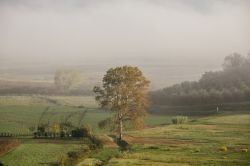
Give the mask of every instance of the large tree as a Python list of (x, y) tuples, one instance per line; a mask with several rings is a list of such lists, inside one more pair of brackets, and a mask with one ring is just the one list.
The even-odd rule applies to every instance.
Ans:
[(223, 67), (225, 69), (230, 69), (238, 67), (240, 67), (245, 64), (246, 64), (247, 60), (247, 57), (245, 57), (238, 53), (234, 53), (230, 55), (229, 55), (224, 58), (224, 62)]
[(94, 91), (96, 94), (96, 99), (100, 104), (102, 108), (106, 108), (111, 111), (116, 112), (113, 118), (108, 120), (112, 120), (118, 130), (120, 140), (122, 140), (123, 126), (124, 121), (130, 121), (135, 128), (141, 128), (143, 125), (143, 120), (146, 114), (145, 109), (148, 104), (148, 99), (147, 95), (148, 87), (150, 82), (144, 77), (142, 72), (136, 67), (127, 66), (118, 67), (109, 69), (106, 73), (103, 78), (103, 82), (102, 87), (94, 87)]

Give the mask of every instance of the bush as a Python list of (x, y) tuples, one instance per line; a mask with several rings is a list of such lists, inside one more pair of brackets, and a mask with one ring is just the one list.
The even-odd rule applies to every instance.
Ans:
[(59, 166), (65, 166), (66, 164), (67, 158), (68, 160), (67, 155), (61, 153), (61, 154), (58, 155), (58, 162)]
[(93, 157), (104, 162), (103, 164), (107, 161), (108, 161), (112, 158), (117, 157), (118, 159), (120, 155), (120, 151), (116, 148), (105, 148), (103, 149), (97, 153), (95, 153), (95, 155)]
[(80, 161), (84, 159), (89, 157), (91, 155), (91, 151), (87, 150), (81, 150), (79, 151), (71, 151), (67, 153), (67, 157), (65, 162), (65, 166), (74, 166)]
[(69, 158), (77, 159), (81, 157), (82, 153), (81, 152), (71, 151), (67, 153)]
[(91, 137), (95, 134), (93, 134), (93, 130), (89, 125), (85, 125), (83, 128), (83, 130), (85, 134), (86, 137)]
[(102, 140), (93, 135), (92, 131), (90, 127), (82, 127), (84, 128), (79, 128), (78, 131), (80, 131), (84, 133), (84, 136), (88, 138), (90, 142), (89, 142), (88, 146), (83, 146), (80, 151), (71, 151), (67, 153), (67, 155), (60, 154), (58, 157), (58, 164), (61, 166), (74, 166), (80, 161), (87, 158), (95, 153), (104, 146)]
[(87, 126), (83, 126), (85, 127), (78, 128), (74, 130), (72, 130), (72, 137), (80, 138), (85, 137), (89, 138), (90, 137), (93, 135), (93, 131), (92, 131), (91, 127)]
[(129, 143), (124, 140), (118, 140), (117, 143), (118, 145), (122, 151), (126, 151), (130, 149), (130, 145), (128, 144)]
[(90, 141), (91, 139), (92, 144), (90, 145), (90, 149), (95, 150), (93, 149), (103, 148), (103, 144), (102, 140), (94, 136), (89, 137)]
[(223, 146), (218, 149), (221, 151), (227, 152), (228, 150), (227, 146)]
[(85, 133), (83, 129), (82, 128), (78, 128), (74, 130), (72, 130), (71, 135), (72, 133), (72, 137), (79, 138), (86, 136), (85, 135)]
[(248, 149), (241, 149), (241, 152), (248, 152)]
[(172, 119), (172, 123), (175, 124), (183, 124), (188, 122), (188, 117), (186, 116), (177, 116), (173, 118)]

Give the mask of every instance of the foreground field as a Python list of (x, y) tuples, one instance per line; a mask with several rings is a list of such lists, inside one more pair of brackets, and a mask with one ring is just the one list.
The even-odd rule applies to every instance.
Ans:
[(36, 142), (32, 143), (24, 143), (22, 144), (17, 148), (0, 159), (1, 162), (9, 166), (25, 166), (46, 165), (55, 165), (57, 161), (60, 154), (63, 154), (68, 152), (71, 151), (79, 149), (80, 144), (69, 144), (65, 145), (65, 144), (45, 143), (39, 143)]
[[(210, 117), (201, 119), (187, 124), (177, 125), (168, 125), (145, 129), (141, 131), (131, 131), (126, 133), (125, 140), (131, 144), (131, 147), (129, 151), (121, 152), (118, 147), (106, 146), (96, 154), (90, 158), (83, 160), (81, 165), (100, 163), (110, 166), (123, 165), (121, 166), (132, 165), (150, 165), (163, 166), (214, 165), (222, 166), (226, 165), (233, 166), (238, 165), (246, 166), (250, 164), (250, 141), (250, 115), (228, 115), (230, 116)], [(20, 166), (29, 165), (51, 165), (55, 164), (60, 153), (64, 153), (79, 148), (82, 144), (71, 142), (66, 143), (61, 142), (47, 143), (34, 141), (32, 142), (25, 142), (15, 150), (0, 158), (0, 161), (8, 165), (14, 165), (18, 162)]]
[[(244, 114), (232, 115), (224, 114), (220, 114), (201, 118), (197, 117), (189, 117), (189, 122), (185, 124), (175, 125), (171, 124), (171, 116), (149, 115), (145, 121), (146, 127), (144, 130), (136, 131), (127, 131), (124, 138), (131, 146), (130, 151), (121, 152), (117, 146), (106, 145), (99, 152), (82, 161), (79, 165), (94, 165), (97, 163), (110, 166), (121, 165), (153, 165), (157, 166), (202, 165), (227, 165), (231, 166), (240, 165), (250, 165), (250, 114)], [(61, 116), (69, 112), (76, 111), (83, 111), (85, 107), (94, 108), (98, 107), (92, 97), (58, 97), (24, 96), (10, 96), (8, 97), (0, 97), (0, 132), (23, 133), (31, 134), (30, 127), (36, 125), (42, 113), (46, 107), (50, 106), (50, 111), (43, 119), (44, 121), (51, 120), (60, 120)], [(80, 140), (79, 141), (69, 140), (36, 140), (29, 138), (23, 138), (20, 145), (5, 155), (0, 157), (0, 162), (10, 166), (56, 165), (59, 155), (72, 151), (76, 151), (85, 143)], [(91, 109), (87, 113), (83, 123), (92, 126), (96, 134), (108, 136), (109, 132), (99, 130), (96, 123), (105, 118), (111, 116), (111, 114), (97, 109)], [(73, 117), (71, 121), (77, 121), (77, 117)]]
[[(112, 166), (117, 165), (121, 166), (132, 165), (157, 165), (161, 166), (198, 165), (216, 165), (220, 166), (228, 165), (233, 166), (240, 165), (245, 166), (250, 165), (250, 152), (249, 154), (250, 146), (250, 115), (231, 115), (226, 116), (203, 118), (196, 121), (181, 125), (167, 125), (159, 127), (150, 128), (140, 131), (128, 132), (125, 138), (132, 146), (130, 151), (121, 153), (113, 149), (113, 154), (106, 158), (108, 161), (106, 165)], [(98, 159), (103, 160), (104, 156), (110, 153), (110, 149), (106, 149), (95, 156)]]

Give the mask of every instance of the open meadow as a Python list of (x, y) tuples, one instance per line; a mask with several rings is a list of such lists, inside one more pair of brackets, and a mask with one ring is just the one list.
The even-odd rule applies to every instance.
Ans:
[(0, 144), (0, 166), (250, 166), (250, 7), (250, 0), (0, 0)]
[[(2, 132), (22, 134), (32, 134), (31, 127), (36, 127), (39, 121), (46, 123), (49, 121), (53, 122), (57, 122), (61, 120), (70, 113), (76, 111), (88, 111), (82, 121), (82, 125), (90, 125), (96, 133), (101, 132), (97, 125), (99, 121), (111, 116), (112, 116), (112, 113), (102, 110), (98, 109), (98, 106), (93, 97), (65, 96), (51, 96), (47, 97), (35, 96), (0, 96), (0, 112), (1, 116), (0, 123), (0, 133)], [(163, 117), (159, 115), (149, 115), (145, 120), (146, 126), (153, 126), (161, 124), (170, 123), (171, 118), (167, 117)], [(78, 122), (78, 116), (72, 116), (71, 122)], [(42, 115), (46, 108), (50, 108), (42, 117)]]
[[(128, 130), (125, 134), (124, 138), (131, 146), (129, 150), (124, 152), (120, 151), (118, 146), (114, 144), (107, 144), (95, 154), (82, 161), (79, 165), (96, 165), (96, 163), (107, 165), (206, 165), (250, 165), (250, 115), (245, 113), (234, 115), (229, 113), (199, 117), (189, 117), (188, 123), (182, 124), (172, 124), (171, 120), (173, 116), (163, 115), (153, 115), (149, 114), (145, 120), (145, 124), (146, 128), (142, 130)], [(54, 140), (32, 139), (32, 131), (30, 128), (35, 127), (39, 121), (59, 121), (70, 112), (87, 110), (85, 108), (90, 108), (83, 119), (82, 124), (91, 126), (96, 135), (108, 137), (111, 141), (113, 139), (107, 135), (112, 134), (107, 130), (100, 130), (97, 125), (99, 121), (111, 116), (113, 114), (99, 109), (93, 97), (52, 96), (48, 97), (40, 96), (2, 96), (0, 99), (0, 112), (1, 116), (0, 123), (0, 133), (11, 133), (21, 135), (20, 145), (8, 153), (0, 157), (0, 162), (10, 166), (21, 165), (19, 166), (36, 165), (56, 165), (59, 155), (78, 150), (85, 144), (84, 140)], [(72, 122), (78, 122), (78, 117), (73, 115)], [(41, 116), (47, 107), (49, 108), (45, 115)]]

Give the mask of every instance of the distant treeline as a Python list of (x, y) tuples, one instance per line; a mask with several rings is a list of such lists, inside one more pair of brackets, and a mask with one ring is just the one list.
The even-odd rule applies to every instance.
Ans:
[(79, 86), (78, 88), (67, 91), (63, 91), (59, 90), (57, 86), (56, 87), (54, 83), (38, 82), (33, 82), (25, 81), (27, 82), (19, 81), (21, 82), (15, 81), (10, 81), (0, 80), (0, 95), (30, 95), (34, 94), (49, 95), (91, 95), (92, 93), (92, 89), (89, 87), (83, 86)]
[(191, 82), (188, 81), (165, 88), (161, 90), (151, 92), (150, 95), (153, 104), (174, 106), (181, 105), (190, 105), (213, 104), (218, 104), (230, 102), (235, 102), (250, 101), (250, 55), (245, 57), (237, 53), (235, 53), (226, 57), (223, 64), (223, 71), (208, 72), (204, 73), (199, 81), (195, 81)]
[(57, 70), (54, 76), (54, 82), (50, 81), (51, 82), (41, 81), (16, 81), (0, 80), (0, 95), (29, 95), (33, 94), (50, 95), (91, 95), (92, 93), (92, 86), (83, 81), (81, 77), (81, 73), (77, 70), (71, 69), (59, 69), (61, 70)]

